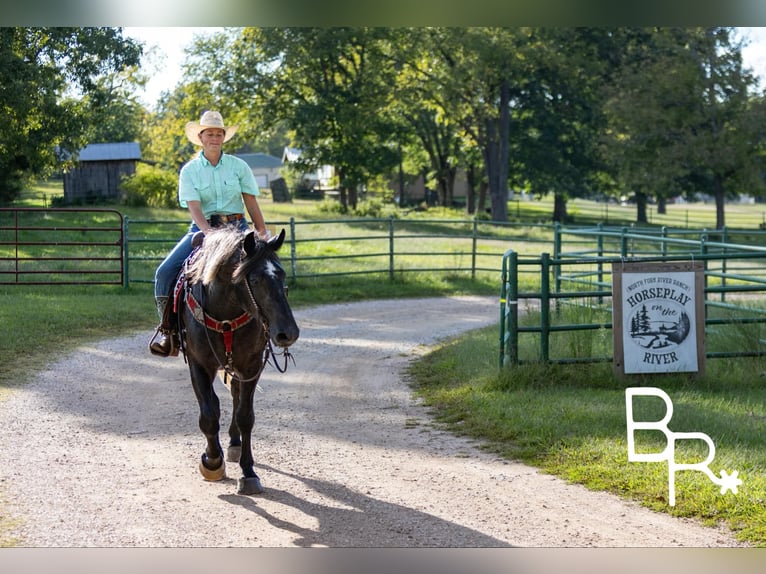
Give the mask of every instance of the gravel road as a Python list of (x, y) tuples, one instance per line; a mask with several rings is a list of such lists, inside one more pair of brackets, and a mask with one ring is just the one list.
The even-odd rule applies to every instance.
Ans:
[[(263, 393), (256, 393), (255, 459), (266, 493), (255, 497), (235, 494), (239, 468), (230, 462), (227, 479), (213, 483), (203, 481), (196, 467), (205, 442), (197, 427), (197, 409), (184, 360), (155, 358), (146, 350), (147, 331), (83, 346), (36, 374), (0, 406), (3, 447), (0, 451), (0, 509), (18, 523), (12, 534), (20, 546), (39, 547), (513, 547), (727, 547), (739, 545), (728, 532), (650, 511), (607, 494), (590, 491), (482, 451), (470, 440), (454, 436), (435, 425), (425, 408), (412, 397), (402, 375), (407, 363), (443, 338), (498, 321), (497, 298), (459, 297), (455, 298), (363, 302), (301, 309), (296, 312), (302, 338), (292, 347), (297, 363), (283, 375), (268, 367), (262, 379)], [(220, 382), (224, 426), (229, 423), (231, 400)]]

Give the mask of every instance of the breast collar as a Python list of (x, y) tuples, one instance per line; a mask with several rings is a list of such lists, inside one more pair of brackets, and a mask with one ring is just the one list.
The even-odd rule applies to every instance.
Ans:
[(245, 312), (236, 318), (231, 320), (219, 320), (212, 317), (205, 312), (201, 305), (196, 299), (190, 289), (188, 289), (186, 295), (187, 304), (194, 318), (201, 324), (212, 330), (223, 334), (225, 348), (227, 354), (231, 354), (232, 346), (233, 332), (237, 329), (249, 323), (254, 317), (251, 313)]

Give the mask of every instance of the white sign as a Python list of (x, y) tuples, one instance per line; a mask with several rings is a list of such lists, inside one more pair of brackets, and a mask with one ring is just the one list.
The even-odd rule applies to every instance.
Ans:
[(697, 331), (695, 305), (695, 272), (659, 272), (623, 273), (621, 297), (622, 309), (622, 335), (624, 359), (624, 374), (642, 373), (697, 372), (699, 367), (696, 335)]

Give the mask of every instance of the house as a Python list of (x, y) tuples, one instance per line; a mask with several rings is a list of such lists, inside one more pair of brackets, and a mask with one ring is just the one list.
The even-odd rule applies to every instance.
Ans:
[(264, 190), (268, 190), (272, 181), (281, 177), (280, 171), (283, 164), (280, 158), (263, 153), (248, 153), (244, 154), (236, 154), (236, 156), (245, 161), (250, 167), (260, 188)]
[[(334, 175), (334, 167), (327, 165), (317, 167), (316, 171), (304, 173), (302, 178), (309, 189), (324, 189), (331, 188), (332, 184), (332, 179)], [(300, 159), (302, 155), (302, 150), (295, 148), (285, 147), (283, 152), (282, 163), (286, 166)]]
[(136, 142), (125, 142), (121, 143), (106, 143), (90, 144), (80, 150), (78, 154), (76, 167), (65, 173), (63, 179), (64, 197), (65, 203), (88, 203), (98, 201), (112, 201), (120, 198), (120, 185), (123, 177), (134, 174), (136, 170), (136, 163), (141, 160), (140, 145)]

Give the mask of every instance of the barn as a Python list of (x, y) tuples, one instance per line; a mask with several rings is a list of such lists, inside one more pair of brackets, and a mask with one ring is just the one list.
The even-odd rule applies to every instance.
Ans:
[(122, 177), (135, 174), (137, 162), (141, 160), (140, 145), (136, 142), (124, 142), (122, 143), (106, 143), (90, 144), (80, 150), (76, 166), (64, 175), (64, 201), (69, 204), (82, 203), (94, 203), (104, 201), (114, 201), (120, 199), (120, 185)]
[(236, 155), (246, 162), (250, 167), (255, 177), (259, 187), (263, 190), (268, 190), (272, 181), (280, 177), (280, 171), (282, 167), (282, 161), (280, 158), (263, 153), (245, 153)]

